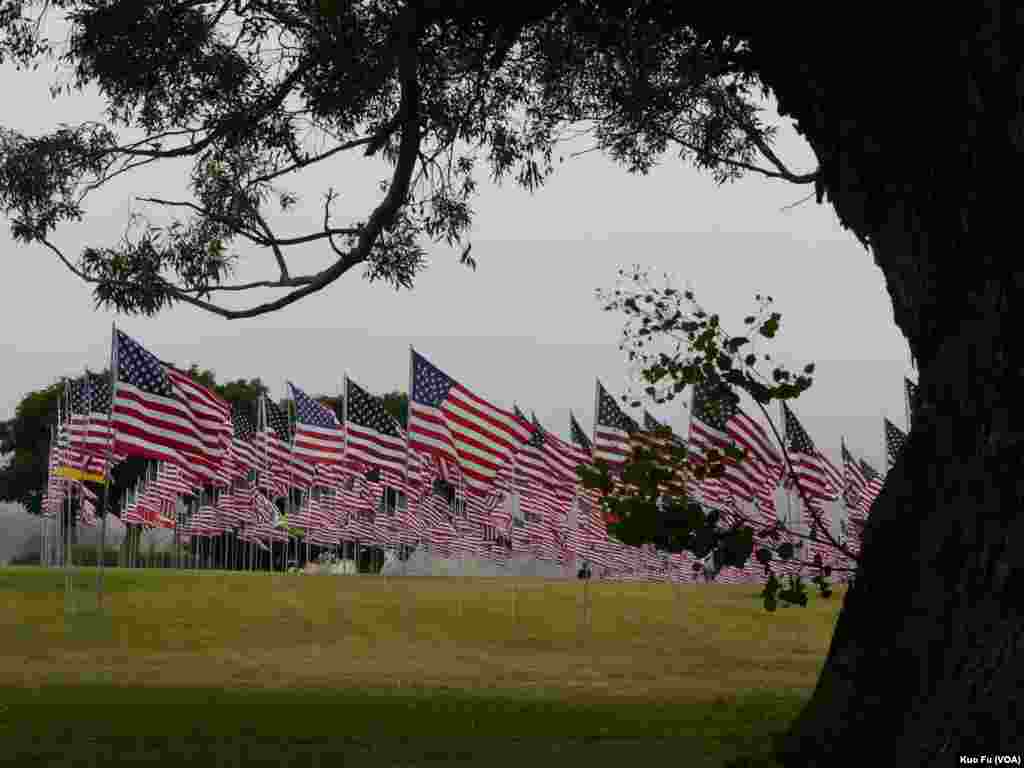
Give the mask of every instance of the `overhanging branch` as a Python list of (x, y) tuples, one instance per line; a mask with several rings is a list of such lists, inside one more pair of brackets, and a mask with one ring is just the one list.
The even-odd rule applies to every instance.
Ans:
[(173, 292), (174, 298), (228, 319), (238, 319), (257, 316), (278, 310), (326, 287), (355, 266), (367, 259), (376, 240), (393, 221), (401, 207), (406, 201), (420, 143), (419, 108), (419, 86), (417, 80), (417, 57), (413, 18), (411, 12), (407, 13), (406, 39), (399, 55), (399, 77), (401, 85), (401, 99), (400, 110), (402, 130), (397, 161), (388, 192), (383, 201), (374, 209), (365, 225), (361, 227), (356, 245), (337, 260), (333, 265), (314, 276), (308, 284), (273, 301), (242, 310), (230, 310), (179, 292)]

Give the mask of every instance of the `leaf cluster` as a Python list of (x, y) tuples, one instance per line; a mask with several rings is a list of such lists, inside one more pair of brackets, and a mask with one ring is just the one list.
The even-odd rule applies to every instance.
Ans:
[[(740, 392), (748, 394), (762, 410), (773, 401), (795, 399), (813, 384), (814, 364), (807, 364), (799, 374), (777, 363), (767, 376), (759, 367), (772, 356), (759, 351), (757, 345), (775, 338), (781, 327), (781, 313), (773, 310), (771, 297), (757, 295), (758, 309), (742, 321), (747, 330), (736, 336), (725, 331), (720, 316), (701, 308), (690, 290), (681, 291), (668, 284), (654, 286), (647, 271), (637, 266), (630, 271), (620, 270), (618, 286), (611, 292), (597, 291), (605, 311), (622, 311), (626, 317), (620, 348), (626, 352), (635, 374), (644, 385), (644, 396), (659, 405), (671, 401), (690, 387), (701, 387), (703, 418), (720, 418), (740, 405)], [(598, 491), (610, 534), (630, 545), (654, 544), (670, 552), (689, 551), (702, 562), (694, 566), (713, 578), (725, 567), (744, 567), (752, 555), (763, 565), (770, 584), (775, 585), (774, 564), (796, 558), (803, 544), (791, 537), (780, 522), (769, 526), (747, 519), (737, 510), (726, 515), (704, 508), (693, 499), (687, 485), (721, 477), (729, 465), (751, 460), (740, 447), (730, 444), (704, 451), (699, 457), (688, 454), (684, 443), (663, 427), (633, 438), (633, 451), (624, 464), (613, 469), (601, 461), (594, 467), (577, 468), (584, 487)], [(766, 598), (766, 609), (777, 600), (801, 605), (797, 586), (787, 590), (772, 586)], [(831, 574), (818, 558), (812, 565), (819, 573), (813, 580), (825, 598), (831, 593), (825, 578)], [(641, 398), (624, 396), (622, 401), (638, 408)]]
[[(769, 296), (756, 296), (757, 310), (743, 319), (746, 329), (742, 334), (732, 335), (723, 328), (720, 316), (707, 311), (696, 302), (693, 292), (672, 287), (667, 277), (663, 286), (655, 285), (648, 271), (636, 266), (629, 271), (620, 268), (617, 287), (611, 291), (597, 290), (597, 296), (604, 310), (622, 312), (626, 317), (619, 345), (644, 386), (644, 394), (657, 404), (669, 403), (689, 386), (704, 384), (730, 404), (738, 404), (738, 391), (745, 392), (762, 407), (774, 401), (795, 399), (813, 384), (814, 363), (806, 365), (801, 372), (795, 372), (780, 364), (775, 364), (768, 377), (759, 366), (773, 358), (758, 349), (758, 342), (775, 338), (780, 329), (781, 313), (771, 310), (773, 299)], [(641, 402), (635, 398), (631, 404), (638, 406)]]

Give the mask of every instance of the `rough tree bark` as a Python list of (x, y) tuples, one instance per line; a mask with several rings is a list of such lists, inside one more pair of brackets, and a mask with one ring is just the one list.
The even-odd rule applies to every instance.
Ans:
[[(1022, 43), (1017, 13), (992, 1), (957, 7), (958, 37), (942, 37), (919, 17), (915, 29), (876, 19), (872, 27), (852, 18), (841, 40), (826, 32), (824, 41), (755, 35), (754, 50), (772, 49), (762, 76), (814, 148), (824, 173), (819, 191), (831, 201), (843, 223), (868, 245), (886, 280), (896, 322), (908, 340), (919, 374), (921, 401), (906, 447), (873, 508), (865, 533), (861, 568), (845, 599), (820, 679), (810, 702), (779, 746), (786, 766), (833, 766), (839, 754), (849, 764), (954, 765), (960, 755), (1022, 753), (1024, 560), (1024, 378), (1024, 268), (1018, 255), (1017, 196), (1006, 192), (1019, 177), (1024, 138)], [(953, 62), (948, 73), (938, 62)]]

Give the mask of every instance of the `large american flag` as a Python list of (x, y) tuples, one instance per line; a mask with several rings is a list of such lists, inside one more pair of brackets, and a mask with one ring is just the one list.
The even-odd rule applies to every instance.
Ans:
[(343, 457), (345, 444), (344, 433), (341, 423), (332, 411), (314, 400), (294, 384), (290, 382), (288, 384), (296, 406), (296, 422), (294, 440), (294, 455), (315, 464), (326, 463), (340, 463)]
[(631, 452), (630, 436), (639, 430), (638, 423), (622, 411), (598, 380), (597, 385), (597, 412), (595, 420), (595, 431), (593, 447), (593, 456), (595, 461), (602, 459), (613, 466), (624, 464)]
[(405, 440), (399, 426), (385, 408), (381, 400), (367, 392), (346, 376), (345, 413), (346, 427), (348, 434), (348, 458), (361, 461), (372, 466), (387, 468), (404, 473), (407, 459)]
[(817, 449), (805, 430), (787, 405), (783, 402), (784, 426), (790, 458), (793, 466), (794, 479), (798, 487), (812, 504), (817, 504), (822, 501), (831, 501), (837, 499), (842, 489), (842, 483), (836, 484), (830, 464)]
[(497, 473), (512, 462), (515, 452), (530, 438), (531, 428), (514, 414), (481, 398), (445, 374), (411, 349), (412, 384), (408, 431), (409, 444), (412, 449), (435, 455), (455, 463), (460, 469), (467, 486), (474, 491), (487, 493), (495, 490)]
[(764, 428), (746, 414), (735, 401), (736, 396), (705, 381), (695, 386), (690, 425), (690, 445), (697, 460), (703, 460), (711, 449), (717, 449), (721, 453), (726, 446), (733, 445), (746, 451), (746, 458), (739, 463), (727, 457), (723, 458), (724, 474), (717, 480), (734, 496), (749, 502), (758, 499), (761, 504), (774, 505), (774, 491), (783, 473), (783, 461)]
[(111, 416), (111, 425), (114, 436), (114, 452), (126, 455), (132, 455), (184, 464), (195, 464), (190, 457), (200, 457), (216, 460), (219, 456), (209, 456), (195, 417), (185, 399), (169, 378), (164, 367), (158, 359), (121, 331), (116, 330), (114, 339), (117, 380)]
[(885, 417), (884, 422), (886, 447), (887, 449), (887, 462), (890, 469), (894, 466), (899, 455), (902, 450), (908, 436)]

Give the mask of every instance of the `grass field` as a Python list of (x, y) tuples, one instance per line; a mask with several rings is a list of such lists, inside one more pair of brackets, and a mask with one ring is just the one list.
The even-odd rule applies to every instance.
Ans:
[(342, 765), (346, 764), (401, 765), (619, 765), (625, 760), (671, 760), (687, 766), (717, 766), (736, 755), (766, 753), (771, 733), (781, 731), (807, 698), (825, 653), (843, 593), (766, 615), (753, 586), (593, 583), (588, 586), (591, 621), (584, 621), (582, 582), (496, 579), (342, 577), (109, 569), (107, 611), (95, 612), (94, 572), (79, 569), (76, 614), (65, 613), (62, 573), (29, 567), (0, 570), (0, 760), (20, 765)]

